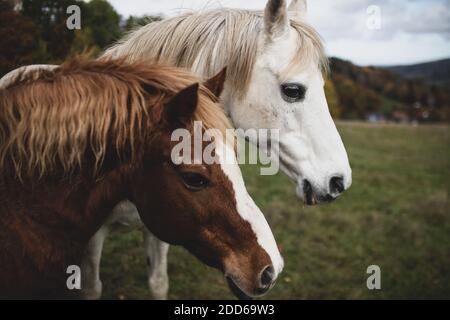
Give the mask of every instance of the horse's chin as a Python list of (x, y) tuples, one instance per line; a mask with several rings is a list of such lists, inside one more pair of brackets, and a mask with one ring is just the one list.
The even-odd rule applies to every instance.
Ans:
[(238, 299), (243, 300), (251, 300), (255, 299), (255, 298), (248, 295), (239, 287), (233, 279), (232, 277), (228, 276), (226, 276), (226, 279), (229, 287), (231, 291)]
[(293, 166), (288, 165), (281, 157), (280, 159), (280, 167), (283, 172), (288, 176), (290, 180), (296, 184), (296, 195), (298, 199), (302, 201), (305, 205), (312, 206), (320, 204), (332, 202), (336, 198), (330, 198), (320, 195), (318, 195), (309, 182), (305, 179), (303, 179), (298, 170)]
[(298, 183), (296, 191), (298, 198), (302, 200), (305, 205), (311, 206), (330, 203), (336, 200), (337, 196), (335, 197), (329, 194), (321, 194), (314, 190), (314, 189), (311, 185), (307, 180), (303, 180), (303, 181)]

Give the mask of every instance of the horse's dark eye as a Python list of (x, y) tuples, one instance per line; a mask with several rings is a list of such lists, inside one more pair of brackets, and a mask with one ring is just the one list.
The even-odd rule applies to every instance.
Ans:
[(193, 191), (199, 191), (206, 188), (210, 183), (210, 182), (207, 178), (200, 174), (189, 172), (185, 172), (187, 173), (181, 173), (180, 175), (183, 181), (187, 188)]
[(300, 84), (292, 83), (288, 83), (286, 84), (282, 84), (281, 87), (282, 95), (284, 100), (290, 103), (292, 103), (300, 101), (304, 99), (305, 97), (306, 91), (306, 87)]

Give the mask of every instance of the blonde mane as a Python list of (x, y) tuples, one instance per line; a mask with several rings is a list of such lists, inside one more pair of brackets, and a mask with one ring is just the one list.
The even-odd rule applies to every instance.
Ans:
[[(247, 90), (250, 83), (254, 64), (256, 60), (260, 35), (263, 30), (263, 12), (232, 9), (221, 9), (202, 12), (191, 12), (162, 21), (149, 24), (130, 33), (120, 41), (107, 50), (104, 55), (110, 57), (127, 57), (128, 61), (133, 61), (146, 57), (181, 67), (189, 69), (201, 76), (210, 77), (227, 65), (228, 71), (228, 80), (237, 94), (242, 96)], [(295, 57), (283, 74), (297, 70), (308, 63), (317, 63), (320, 69), (324, 71), (328, 70), (328, 61), (320, 37), (312, 27), (298, 19), (290, 19), (291, 28), (297, 31), (299, 38), (299, 48)]]
[[(175, 93), (200, 80), (185, 71), (173, 67), (157, 65), (144, 61), (132, 63), (126, 63), (121, 59), (90, 60), (79, 56), (52, 70), (37, 70), (20, 75), (5, 88), (0, 89), (0, 170), (5, 170), (5, 162), (13, 166), (18, 177), (23, 173), (41, 176), (56, 168), (62, 168), (65, 173), (69, 173), (81, 166), (87, 154), (92, 155), (96, 173), (105, 158), (108, 149), (115, 148), (119, 157), (127, 153), (132, 159), (136, 153), (136, 141), (143, 141), (149, 134), (167, 102)], [(217, 98), (201, 85), (198, 105), (193, 120), (202, 121), (204, 128), (218, 130), (225, 138), (225, 132), (231, 125), (220, 107), (216, 104)]]

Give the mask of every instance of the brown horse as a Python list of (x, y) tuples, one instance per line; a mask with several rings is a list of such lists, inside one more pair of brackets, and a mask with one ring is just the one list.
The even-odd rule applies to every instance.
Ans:
[[(179, 69), (145, 63), (128, 64), (120, 60), (93, 61), (83, 58), (76, 58), (51, 71), (36, 71), (19, 77), (0, 93), (0, 297), (42, 298), (72, 296), (66, 284), (68, 265), (80, 265), (84, 248), (89, 240), (104, 222), (115, 205), (126, 198), (135, 202), (145, 226), (163, 241), (183, 246), (205, 263), (223, 271), (235, 295), (255, 297), (264, 294), (273, 286), (283, 264), (271, 231), (262, 214), (246, 191), (237, 163), (189, 164), (175, 165), (171, 158), (171, 151), (176, 143), (170, 137), (175, 128), (184, 128), (192, 132), (194, 120), (202, 121), (203, 130), (216, 129), (216, 146), (222, 144), (230, 153), (235, 151), (221, 140), (230, 124), (216, 102), (225, 78), (223, 73), (200, 86), (196, 78)], [(221, 161), (222, 153), (216, 147), (216, 155)]]

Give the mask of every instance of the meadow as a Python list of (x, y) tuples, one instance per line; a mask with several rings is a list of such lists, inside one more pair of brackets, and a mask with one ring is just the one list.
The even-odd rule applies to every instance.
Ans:
[[(372, 125), (357, 123), (339, 123), (338, 128), (346, 145), (353, 171), (353, 184), (350, 190), (332, 204), (312, 207), (305, 206), (295, 197), (293, 184), (281, 173), (276, 176), (260, 176), (258, 166), (246, 165), (242, 167), (248, 190), (267, 217), (285, 259), (285, 268), (275, 287), (265, 298), (270, 299), (387, 299), (450, 298), (450, 214), (448, 198), (450, 159), (449, 128), (445, 126), (418, 126)], [(101, 270), (105, 299), (151, 299), (147, 286), (146, 266), (140, 231), (126, 234), (112, 234), (106, 241)], [(220, 272), (204, 266), (182, 248), (172, 246), (169, 255), (170, 299), (233, 299)], [(381, 290), (368, 290), (366, 286), (367, 267), (374, 264), (381, 267)]]

